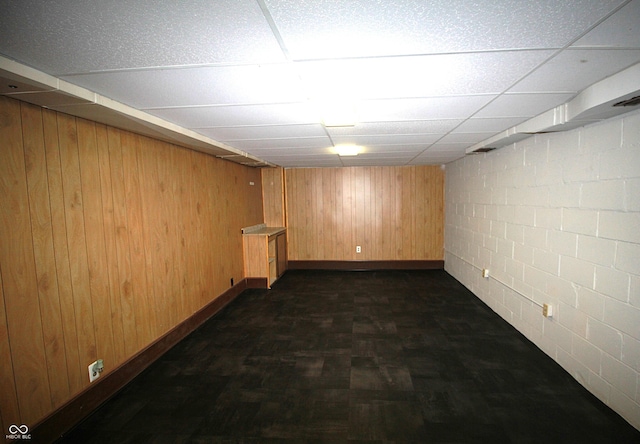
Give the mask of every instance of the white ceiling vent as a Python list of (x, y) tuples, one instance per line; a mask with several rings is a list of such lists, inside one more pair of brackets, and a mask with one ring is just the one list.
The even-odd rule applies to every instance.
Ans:
[(565, 131), (632, 111), (634, 106), (640, 104), (640, 63), (632, 66), (587, 88), (570, 101), (554, 108), (468, 148), (465, 153), (469, 154), (485, 152), (492, 149), (503, 147), (536, 134)]
[(640, 96), (635, 96), (630, 99), (624, 100), (614, 104), (613, 106), (616, 107), (620, 107), (635, 106), (640, 105)]

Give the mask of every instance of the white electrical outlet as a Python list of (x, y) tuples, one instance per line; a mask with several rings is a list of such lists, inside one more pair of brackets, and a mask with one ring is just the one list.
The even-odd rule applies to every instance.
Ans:
[(553, 313), (553, 310), (552, 305), (548, 304), (543, 304), (542, 311), (543, 316), (546, 317), (552, 317)]
[(98, 359), (100, 360), (95, 361), (88, 366), (89, 380), (91, 382), (92, 382), (99, 378), (104, 368), (103, 359)]
[(357, 245), (359, 246), (356, 246), (356, 253), (361, 253), (361, 246)]
[(483, 268), (482, 273), (483, 278), (488, 278), (489, 276), (489, 269), (484, 269)]

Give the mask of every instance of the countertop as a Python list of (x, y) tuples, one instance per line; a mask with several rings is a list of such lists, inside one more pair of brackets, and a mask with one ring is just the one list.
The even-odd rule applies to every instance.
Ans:
[(244, 228), (242, 230), (243, 235), (264, 235), (269, 236), (278, 234), (282, 232), (286, 231), (286, 227), (269, 227), (264, 224), (261, 224), (253, 226)]

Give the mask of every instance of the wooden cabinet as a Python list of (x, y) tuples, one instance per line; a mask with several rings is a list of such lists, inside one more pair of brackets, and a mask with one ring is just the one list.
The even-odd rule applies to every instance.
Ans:
[(263, 277), (267, 279), (267, 284), (269, 288), (287, 269), (286, 229), (282, 227), (264, 227), (252, 232), (244, 232), (243, 237), (244, 257), (245, 277)]

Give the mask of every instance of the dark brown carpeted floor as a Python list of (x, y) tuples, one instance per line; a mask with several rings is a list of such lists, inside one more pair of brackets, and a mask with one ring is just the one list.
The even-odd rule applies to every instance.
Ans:
[(640, 433), (590, 394), (554, 362), (442, 270), (358, 272), (332, 271), (290, 271), (269, 290), (248, 290), (155, 363), (60, 442), (113, 443), (391, 443), (640, 443)]

